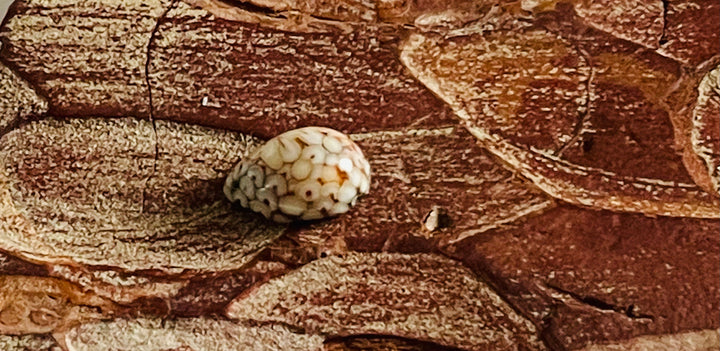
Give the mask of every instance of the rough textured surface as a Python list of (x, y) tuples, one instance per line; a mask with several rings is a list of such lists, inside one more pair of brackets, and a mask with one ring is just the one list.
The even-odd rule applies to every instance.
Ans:
[(361, 253), (348, 253), (342, 257), (333, 256), (312, 262), (282, 277), (274, 279), (237, 299), (228, 306), (228, 316), (234, 319), (284, 323), (301, 327), (309, 332), (337, 335), (370, 334), (393, 335), (435, 342), (444, 345), (479, 350), (544, 349), (543, 345), (536, 339), (534, 326), (514, 311), (483, 282), (467, 269), (441, 256)]
[[(443, 37), (431, 34), (413, 34), (403, 46), (401, 58), (415, 76), (449, 104), (477, 138), (493, 153), (551, 195), (571, 203), (621, 211), (630, 211), (661, 215), (718, 218), (720, 203), (713, 197), (692, 184), (672, 141), (673, 127), (661, 99), (679, 77), (679, 68), (676, 63), (583, 26), (566, 9), (541, 18), (536, 25), (510, 18), (488, 28), (480, 27), (463, 36)], [(583, 29), (585, 36), (579, 41), (573, 33)]]
[(664, 15), (664, 4), (662, 0), (626, 0), (622, 1), (602, 0), (580, 0), (575, 2), (575, 8), (579, 16), (583, 18), (588, 24), (606, 32), (612, 33), (618, 37), (640, 44), (649, 48), (657, 49), (660, 45), (663, 34), (665, 22)]
[(103, 270), (94, 268), (60, 265), (51, 265), (49, 269), (49, 275), (71, 282), (91, 291), (101, 297), (109, 299), (120, 304), (131, 304), (140, 299), (147, 298), (168, 299), (177, 295), (182, 289), (188, 285), (188, 281), (129, 274), (112, 270)]
[(163, 0), (148, 1), (134, 0), (118, 2), (111, 0), (96, 1), (38, 0), (34, 1), (16, 1), (12, 7), (0, 33), (3, 42), (1, 54), (4, 62), (14, 69), (33, 86), (38, 89), (39, 94), (48, 98), (50, 110), (55, 115), (85, 116), (126, 116), (149, 117), (148, 91), (145, 76), (145, 67), (148, 43), (158, 18), (165, 11)]
[[(475, 235), (553, 206), (553, 202), (538, 191), (500, 166), (484, 151), (476, 145), (471, 135), (464, 130), (456, 127), (433, 129), (411, 129), (394, 132), (376, 132), (350, 135), (368, 156), (373, 173), (370, 193), (350, 213), (335, 220), (291, 229), (292, 235), (312, 240), (332, 235), (344, 237), (350, 248), (363, 251), (388, 249), (394, 251), (417, 252), (432, 246), (421, 242), (447, 244)], [(429, 214), (435, 209), (442, 211), (434, 226), (428, 228)]]
[(83, 292), (79, 287), (64, 281), (52, 278), (17, 276), (0, 276), (0, 334), (11, 335), (50, 333), (65, 329), (75, 324), (104, 317), (113, 312), (115, 305), (93, 294)]
[(20, 336), (0, 335), (0, 349), (7, 351), (59, 351), (61, 350), (59, 346), (51, 336), (39, 334), (37, 335), (24, 335)]
[(703, 162), (710, 179), (710, 186), (715, 192), (720, 192), (720, 65), (708, 73), (702, 80), (698, 88), (698, 98), (693, 113), (691, 136), (692, 150)]
[(333, 2), (318, 0), (303, 1), (299, 0), (251, 0), (247, 3), (275, 12), (275, 15), (281, 15), (291, 16), (297, 13), (318, 18), (350, 22), (368, 22), (375, 21), (377, 16), (376, 11), (376, 2), (369, 0), (342, 0)]
[(62, 263), (70, 262), (99, 266), (110, 266), (129, 271), (154, 270), (177, 273), (187, 270), (208, 271), (239, 268), (251, 260), (258, 251), (282, 233), (283, 228), (259, 221), (256, 217), (232, 211), (222, 194), (223, 173), (256, 141), (241, 135), (158, 121), (155, 130), (149, 122), (130, 119), (75, 119), (65, 121), (50, 119), (24, 126), (5, 135), (0, 141), (0, 153), (4, 167), (3, 230), (0, 234), (3, 248), (34, 261)]
[(0, 133), (4, 133), (9, 127), (21, 121), (25, 120), (38, 116), (47, 111), (47, 101), (37, 95), (33, 89), (15, 73), (0, 62), (0, 103)]
[(565, 205), (548, 211), (542, 216), (530, 217), (513, 227), (470, 238), (444, 251), (464, 262), (475, 271), (485, 272), (512, 305), (545, 326), (544, 334), (547, 342), (561, 349), (574, 349), (589, 343), (605, 343), (642, 334), (670, 334), (688, 330), (720, 328), (720, 320), (717, 311), (720, 307), (720, 291), (717, 283), (720, 272), (717, 262), (720, 258), (720, 223), (715, 220), (702, 220), (661, 217), (650, 218), (635, 214), (612, 213), (580, 209)]
[(28, 275), (39, 276), (44, 276), (48, 275), (48, 269), (42, 265), (38, 265), (22, 260), (11, 255), (0, 251), (0, 274)]
[(447, 347), (432, 343), (394, 337), (372, 336), (360, 336), (358, 337), (349, 337), (326, 341), (324, 348), (325, 351), (454, 351), (458, 349)]
[[(360, 321), (375, 317), (364, 307), (391, 309), (385, 335), (356, 335), (332, 319), (308, 318), (301, 321), (317, 330), (327, 330), (326, 350), (389, 349), (494, 349), (497, 344), (556, 350), (658, 348), (717, 349), (719, 253), (718, 195), (712, 183), (713, 138), (716, 102), (710, 73), (720, 63), (717, 3), (707, 0), (628, 0), (619, 2), (572, 0), (424, 0), (416, 1), (170, 0), (157, 2), (17, 0), (0, 28), (0, 79), (0, 150), (2, 165), (0, 208), (0, 273), (21, 278), (29, 292), (18, 293), (12, 284), (0, 285), (0, 296), (13, 296), (12, 306), (86, 306), (42, 299), (55, 288), (53, 284), (26, 283), (49, 275), (88, 296), (103, 297), (121, 305), (115, 317), (131, 318), (87, 324), (85, 331), (112, 337), (120, 327), (140, 331), (128, 336), (179, 334), (163, 327), (183, 326), (187, 340), (225, 337), (249, 326), (234, 326), (223, 317), (228, 302), (269, 291), (300, 309), (321, 305), (329, 315)], [(330, 220), (276, 227), (226, 203), (220, 190), (227, 171), (255, 145), (289, 129), (313, 124), (345, 131), (361, 146), (375, 169), (370, 194), (345, 215)], [(322, 301), (291, 300), (296, 292), (315, 283), (304, 279), (281, 289), (269, 288), (329, 262), (328, 256), (354, 257), (355, 252), (407, 253), (403, 262), (440, 261), (426, 277), (398, 263), (388, 275), (368, 267), (343, 266), (364, 290), (336, 295), (358, 303), (340, 311)], [(495, 314), (473, 312), (458, 320), (443, 314), (483, 300), (450, 299), (470, 282), (497, 299), (475, 311), (511, 311)], [(429, 45), (414, 55), (434, 55), (427, 70), (441, 73), (435, 81), (415, 79), (416, 67), (400, 61), (415, 37)], [(38, 338), (0, 337), (0, 348), (43, 349), (53, 345), (47, 333)], [(418, 316), (430, 321), (449, 319), (441, 328), (391, 329)], [(491, 321), (481, 327), (494, 333), (489, 345), (475, 342), (481, 335), (463, 322)], [(433, 303), (435, 295), (401, 293), (457, 282), (437, 295), (450, 302)], [(327, 287), (345, 284), (346, 274), (326, 276)], [(525, 334), (506, 328), (510, 316), (522, 322)], [(244, 232), (258, 229), (271, 237), (238, 239)], [(366, 300), (388, 286), (400, 292)], [(386, 285), (371, 285), (363, 278), (381, 276)], [(456, 91), (437, 90), (443, 84), (457, 87)], [(390, 304), (401, 298), (412, 308)], [(66, 324), (62, 322), (50, 331), (57, 335)], [(105, 312), (88, 306), (97, 316)]]
[(665, 6), (665, 22), (663, 35), (660, 41), (661, 46), (658, 52), (678, 60), (691, 66), (695, 66), (708, 60), (720, 52), (720, 4), (713, 0), (687, 0), (677, 1), (673, 0), (664, 2)]
[(120, 319), (85, 324), (66, 332), (64, 339), (69, 351), (114, 350), (135, 350), (140, 351), (163, 350), (185, 350), (190, 351), (244, 349), (261, 351), (282, 350), (322, 350), (323, 338), (316, 335), (298, 334), (281, 325), (272, 325), (257, 327), (239, 325), (228, 321), (201, 318), (169, 320), (141, 318), (137, 319)]
[(225, 307), (237, 296), (254, 285), (259, 285), (270, 279), (286, 273), (290, 270), (286, 265), (277, 262), (260, 260), (246, 269), (239, 271), (226, 272), (209, 276), (192, 278), (187, 283), (177, 294), (167, 301), (169, 309), (168, 313), (174, 316), (187, 317), (194, 317), (208, 315), (223, 316)]
[(720, 343), (719, 330), (702, 330), (702, 331), (683, 333), (671, 335), (663, 335), (639, 337), (614, 344), (598, 345), (590, 345), (583, 348), (582, 351), (641, 351), (645, 350), (666, 351), (707, 351), (716, 350), (719, 343)]
[[(320, 33), (290, 33), (270, 28), (222, 19), (178, 1), (159, 24), (149, 64), (150, 78), (156, 117), (238, 130), (267, 138), (288, 130), (309, 125), (330, 126), (344, 133), (398, 128), (416, 122), (418, 126), (434, 126), (450, 120), (449, 113), (433, 95), (408, 75), (394, 57), (393, 51), (384, 44), (382, 29), (372, 26), (353, 27), (350, 34), (334, 27)], [(195, 55), (197, 47), (203, 47), (204, 55)]]

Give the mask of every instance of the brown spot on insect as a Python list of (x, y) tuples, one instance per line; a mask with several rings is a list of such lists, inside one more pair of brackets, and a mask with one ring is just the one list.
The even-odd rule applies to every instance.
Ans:
[(307, 127), (289, 131), (274, 137), (237, 164), (228, 176), (223, 191), (229, 200), (277, 222), (286, 223), (296, 220), (316, 220), (334, 216), (347, 212), (356, 202), (359, 197), (368, 193), (370, 185), (370, 165), (360, 149), (347, 135), (332, 129), (321, 127)]

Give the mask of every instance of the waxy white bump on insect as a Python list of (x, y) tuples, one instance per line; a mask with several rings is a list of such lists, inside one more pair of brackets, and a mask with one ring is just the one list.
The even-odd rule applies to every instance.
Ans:
[(369, 192), (370, 178), (370, 166), (359, 148), (347, 135), (331, 129), (322, 127), (306, 127), (286, 132), (273, 138), (238, 163), (228, 175), (223, 191), (229, 200), (275, 221), (284, 223), (294, 220), (314, 220), (338, 215), (348, 211), (355, 203), (359, 197)]

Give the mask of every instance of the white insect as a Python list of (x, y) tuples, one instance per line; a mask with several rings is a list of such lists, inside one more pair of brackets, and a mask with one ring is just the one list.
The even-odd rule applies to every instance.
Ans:
[(334, 216), (348, 211), (355, 203), (358, 197), (368, 193), (370, 185), (370, 166), (359, 147), (347, 135), (331, 129), (322, 127), (305, 127), (284, 133), (273, 138), (238, 163), (228, 175), (224, 188), (224, 192), (228, 199), (277, 222), (286, 223), (296, 219), (311, 220)]

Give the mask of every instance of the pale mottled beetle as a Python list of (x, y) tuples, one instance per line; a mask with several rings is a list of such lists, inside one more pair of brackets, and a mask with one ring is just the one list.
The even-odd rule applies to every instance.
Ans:
[(296, 219), (311, 220), (334, 216), (348, 211), (355, 203), (358, 197), (368, 193), (370, 185), (370, 166), (359, 147), (346, 135), (335, 130), (322, 127), (305, 127), (284, 133), (271, 139), (237, 164), (229, 174), (224, 187), (224, 192), (228, 199), (278, 222), (286, 223)]

